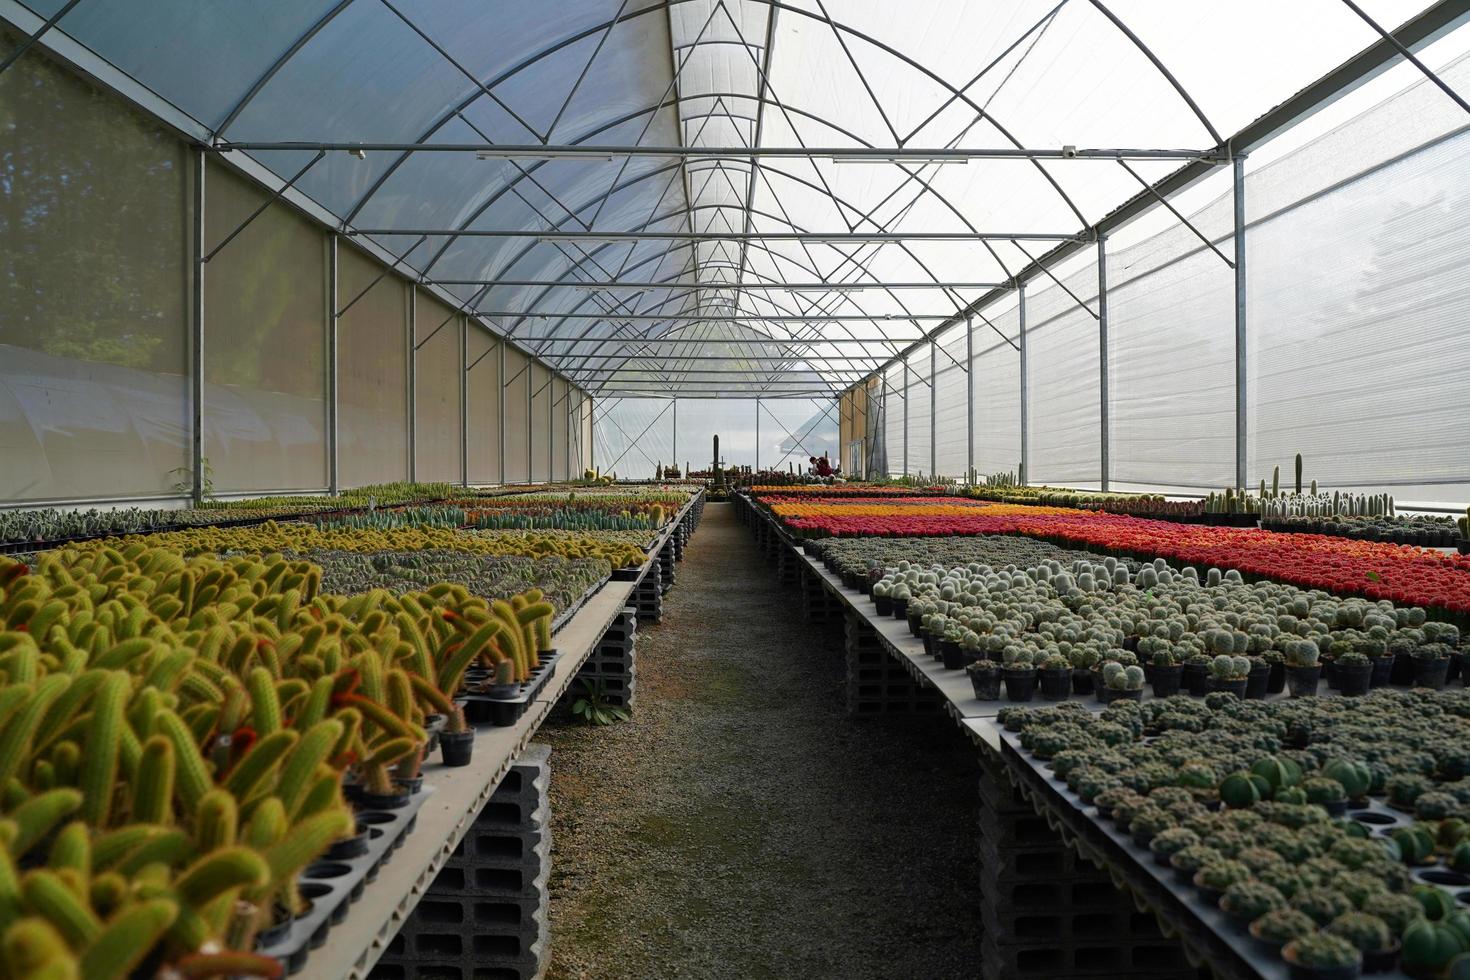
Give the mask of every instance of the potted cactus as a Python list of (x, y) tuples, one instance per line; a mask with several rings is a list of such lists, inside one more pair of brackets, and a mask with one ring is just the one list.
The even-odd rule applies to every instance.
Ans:
[(1316, 923), (1304, 913), (1294, 908), (1279, 908), (1265, 913), (1250, 924), (1249, 931), (1253, 938), (1274, 951), (1279, 951), (1281, 947), (1298, 938), (1312, 934), (1317, 930)]
[(1364, 653), (1355, 650), (1345, 653), (1336, 659), (1335, 665), (1339, 694), (1354, 697), (1365, 695), (1370, 688), (1374, 667), (1372, 660)]
[(1285, 666), (1285, 655), (1283, 651), (1274, 647), (1264, 651), (1260, 658), (1268, 665), (1269, 671), (1266, 687), (1266, 695), (1279, 694), (1284, 690), (1286, 681)]
[(1200, 892), (1203, 899), (1213, 904), (1217, 904), (1229, 888), (1239, 883), (1247, 882), (1253, 877), (1249, 867), (1239, 861), (1227, 858), (1219, 858), (1202, 866), (1194, 875), (1193, 883)]
[(1353, 980), (1360, 975), (1363, 958), (1357, 947), (1345, 939), (1327, 932), (1317, 932), (1293, 940), (1283, 947), (1282, 956), (1289, 965), (1293, 980)]
[(1242, 928), (1246, 928), (1252, 922), (1270, 912), (1287, 908), (1287, 900), (1276, 888), (1256, 880), (1242, 880), (1229, 885), (1220, 900), (1218, 907)]
[(965, 658), (961, 643), (964, 633), (964, 629), (960, 623), (947, 620), (938, 639), (939, 652), (945, 669), (954, 670), (962, 669), (965, 664)]
[(876, 614), (881, 617), (887, 617), (893, 615), (894, 607), (894, 601), (892, 597), (893, 586), (886, 582), (880, 580), (872, 584), (870, 593), (874, 603)]
[(994, 701), (999, 699), (1001, 682), (1001, 665), (997, 662), (989, 660), (979, 660), (969, 664), (965, 669), (971, 681), (977, 699), (985, 701)]
[(1035, 665), (1023, 654), (1005, 662), (1001, 668), (1008, 699), (1015, 702), (1029, 702), (1034, 695), (1037, 679)]
[(1196, 697), (1204, 697), (1210, 690), (1212, 657), (1208, 654), (1202, 652), (1191, 655), (1183, 664), (1182, 677), (1183, 685), (1190, 695)]
[(1116, 700), (1141, 700), (1145, 678), (1142, 667), (1136, 664), (1127, 666), (1115, 661), (1110, 661), (1103, 666), (1100, 683), (1097, 688), (1097, 698), (1106, 704)]
[(1450, 662), (1451, 648), (1443, 643), (1429, 643), (1417, 647), (1412, 653), (1412, 686), (1440, 690), (1444, 687)]
[(1173, 696), (1179, 693), (1183, 676), (1184, 666), (1174, 649), (1161, 649), (1154, 652), (1151, 657), (1152, 671), (1151, 683), (1154, 696), (1160, 698)]
[(1316, 696), (1321, 673), (1320, 654), (1318, 645), (1312, 640), (1303, 639), (1290, 642), (1286, 652), (1286, 665), (1287, 685), (1292, 697)]
[(1209, 669), (1210, 687), (1211, 691), (1230, 693), (1244, 700), (1251, 664), (1248, 657), (1217, 654), (1210, 662)]
[(1098, 656), (1094, 651), (1081, 647), (1074, 647), (1072, 651), (1066, 655), (1072, 668), (1071, 677), (1072, 690), (1079, 695), (1093, 693), (1094, 687), (1094, 680), (1092, 669), (1097, 662)]
[(1355, 911), (1340, 915), (1327, 927), (1327, 931), (1352, 943), (1362, 953), (1364, 968), (1369, 973), (1386, 972), (1392, 968), (1399, 952), (1400, 944), (1384, 920), (1370, 913)]
[(1046, 655), (1037, 669), (1043, 699), (1050, 701), (1064, 701), (1070, 696), (1072, 683), (1072, 665), (1066, 656), (1059, 653)]
[(1271, 673), (1271, 665), (1262, 657), (1249, 655), (1250, 669), (1247, 675), (1246, 698), (1252, 700), (1262, 700), (1266, 698), (1268, 691)]

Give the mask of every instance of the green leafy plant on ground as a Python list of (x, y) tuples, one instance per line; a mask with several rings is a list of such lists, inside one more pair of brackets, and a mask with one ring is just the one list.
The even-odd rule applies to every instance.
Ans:
[(573, 702), (572, 714), (590, 725), (601, 726), (632, 719), (628, 709), (612, 702), (605, 682), (579, 679), (583, 694)]

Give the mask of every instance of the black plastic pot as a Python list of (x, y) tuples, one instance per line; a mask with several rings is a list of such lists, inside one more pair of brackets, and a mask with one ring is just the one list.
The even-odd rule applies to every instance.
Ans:
[(1338, 681), (1336, 661), (1335, 657), (1324, 657), (1321, 661), (1322, 673), (1323, 679), (1326, 680), (1328, 689), (1334, 691), (1338, 689)]
[(1284, 662), (1269, 662), (1269, 672), (1266, 690), (1268, 695), (1281, 693), (1285, 686), (1285, 667)]
[(1184, 665), (1179, 664), (1164, 666), (1154, 666), (1152, 673), (1152, 689), (1154, 697), (1159, 698), (1174, 696), (1179, 693), (1183, 677)]
[(1201, 697), (1205, 695), (1211, 690), (1208, 664), (1193, 664), (1187, 663), (1183, 665), (1182, 677), (1184, 687), (1191, 696)]
[(1002, 671), (1008, 699), (1014, 702), (1028, 702), (1032, 700), (1036, 689), (1037, 681), (1035, 669), (1015, 670), (1007, 668)]
[(957, 641), (941, 640), (938, 644), (944, 669), (956, 670), (964, 668), (964, 661), (962, 651)]
[(441, 757), (443, 764), (450, 767), (462, 767), (467, 766), (471, 763), (475, 732), (471, 730), (457, 733), (447, 731), (440, 734)]
[(1395, 657), (1389, 656), (1371, 657), (1371, 664), (1370, 687), (1375, 688), (1390, 685), (1391, 677), (1396, 661)]
[(1072, 673), (1070, 668), (1038, 669), (1041, 692), (1044, 699), (1050, 701), (1059, 701), (1066, 700), (1070, 695), (1072, 684)]
[(1267, 695), (1270, 676), (1270, 665), (1264, 661), (1255, 660), (1247, 677), (1246, 699), (1264, 699)]
[(1464, 652), (1455, 654), (1460, 666), (1460, 679), (1463, 685), (1470, 686), (1470, 663), (1466, 662), (1470, 655)]
[(909, 601), (908, 599), (891, 598), (893, 614), (895, 618), (901, 619), (906, 618)]
[(1000, 696), (1001, 676), (999, 672), (980, 672), (969, 675), (977, 699), (988, 701), (998, 700)]
[(1385, 950), (1373, 951), (1364, 951), (1363, 956), (1363, 971), (1370, 974), (1391, 972), (1394, 968), (1402, 945), (1396, 940), (1391, 947)]
[(1093, 693), (1094, 681), (1091, 670), (1080, 668), (1074, 668), (1071, 672), (1071, 684), (1073, 692), (1082, 695)]
[(1290, 980), (1355, 980), (1361, 975), (1361, 966), (1356, 964), (1347, 967), (1329, 968), (1320, 968), (1304, 966), (1294, 962), (1287, 956), (1286, 950), (1291, 948), (1289, 943), (1283, 950), (1283, 957), (1288, 963)]
[(1339, 693), (1344, 696), (1361, 696), (1367, 693), (1371, 685), (1374, 666), (1371, 662), (1358, 665), (1337, 665), (1338, 687)]
[(1321, 664), (1309, 666), (1287, 666), (1286, 671), (1288, 688), (1292, 697), (1316, 696), (1321, 673)]
[(1390, 683), (1396, 686), (1406, 686), (1410, 684), (1414, 675), (1413, 656), (1407, 652), (1399, 652), (1392, 657), (1393, 663), (1390, 678)]
[(1246, 677), (1237, 680), (1224, 681), (1209, 677), (1209, 690), (1213, 692), (1224, 692), (1233, 694), (1244, 700), (1248, 681)]
[(932, 657), (936, 655), (935, 640), (934, 636), (926, 630), (924, 630), (921, 637), (925, 654)]
[(408, 792), (389, 794), (381, 794), (371, 793), (365, 790), (360, 790), (355, 794), (355, 799), (361, 810), (392, 810), (399, 809), (407, 805), (412, 794)]
[(873, 596), (876, 614), (882, 617), (890, 616), (893, 612), (893, 599), (889, 596)]
[(1431, 659), (1413, 658), (1412, 685), (1436, 690), (1441, 690), (1445, 686), (1450, 657)]
[(1108, 687), (1100, 682), (1097, 686), (1097, 694), (1099, 701), (1105, 704), (1120, 700), (1128, 700), (1141, 701), (1143, 693), (1142, 689), (1116, 689)]
[(915, 637), (921, 637), (923, 632), (922, 617), (920, 614), (908, 615), (907, 611), (901, 614), (895, 604), (894, 618), (907, 621), (911, 635)]

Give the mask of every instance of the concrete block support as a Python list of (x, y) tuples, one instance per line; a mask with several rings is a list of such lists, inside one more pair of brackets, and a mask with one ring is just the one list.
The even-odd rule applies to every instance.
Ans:
[(532, 743), (517, 760), (371, 974), (373, 980), (468, 980), (485, 975), (514, 980), (532, 980), (543, 975), (549, 960), (550, 945), (548, 884), (551, 855), (549, 812), (550, 748)]

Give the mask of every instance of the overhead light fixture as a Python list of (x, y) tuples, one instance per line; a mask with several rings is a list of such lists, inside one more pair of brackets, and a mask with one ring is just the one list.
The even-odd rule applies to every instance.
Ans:
[[(508, 149), (504, 150), (486, 149), (476, 150), (476, 158), (482, 160), (517, 160), (548, 161), (554, 159), (567, 159), (572, 158), (565, 155), (557, 155), (532, 149)], [(612, 162), (612, 155), (586, 154), (577, 154), (574, 159), (587, 161), (602, 162)]]
[(865, 156), (834, 156), (826, 158), (836, 164), (913, 164), (917, 165), (944, 164), (968, 164), (971, 158), (963, 155), (923, 157), (917, 156)]
[(359, 160), (365, 160), (366, 156), (365, 150), (361, 148), (352, 148), (347, 151), (349, 155)]

